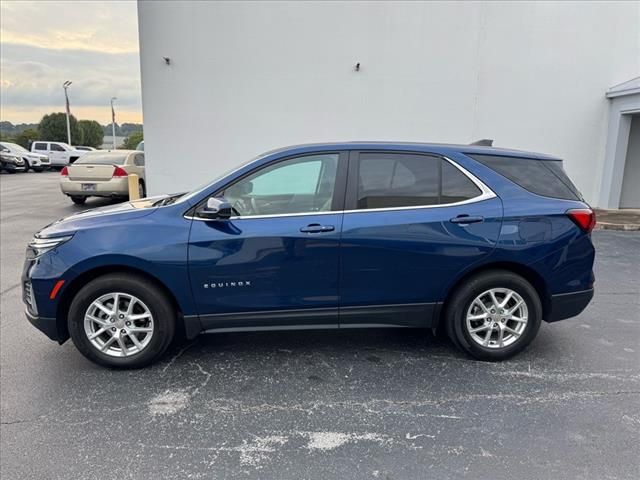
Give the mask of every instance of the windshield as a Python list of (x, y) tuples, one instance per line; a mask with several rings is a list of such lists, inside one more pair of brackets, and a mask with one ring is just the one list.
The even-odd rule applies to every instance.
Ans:
[(127, 152), (110, 152), (90, 151), (74, 162), (74, 165), (82, 164), (103, 165), (122, 165), (124, 164), (129, 153)]
[(25, 148), (17, 144), (13, 143), (3, 143), (6, 147), (12, 150), (22, 152), (29, 152)]

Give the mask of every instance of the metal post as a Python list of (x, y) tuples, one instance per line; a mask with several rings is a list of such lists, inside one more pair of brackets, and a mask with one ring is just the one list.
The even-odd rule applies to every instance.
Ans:
[(67, 138), (67, 142), (70, 146), (71, 144), (70, 121), (70, 106), (69, 102), (67, 88), (73, 83), (70, 81), (65, 81), (63, 84), (65, 95), (66, 118)]
[(136, 174), (128, 174), (128, 183), (129, 199), (131, 201), (140, 199), (139, 186), (139, 176)]
[(113, 103), (117, 98), (112, 96), (111, 101), (112, 122), (112, 147), (114, 151), (117, 147), (116, 145), (115, 130), (115, 113)]

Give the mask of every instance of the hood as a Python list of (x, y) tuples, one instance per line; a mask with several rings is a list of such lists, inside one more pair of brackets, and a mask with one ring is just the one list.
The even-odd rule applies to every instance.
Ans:
[(71, 233), (81, 229), (98, 227), (104, 225), (123, 222), (141, 218), (151, 214), (159, 208), (153, 205), (160, 200), (167, 197), (167, 195), (162, 195), (153, 197), (87, 210), (70, 215), (54, 222), (48, 225), (38, 232), (36, 235), (40, 237), (52, 237), (59, 236)]

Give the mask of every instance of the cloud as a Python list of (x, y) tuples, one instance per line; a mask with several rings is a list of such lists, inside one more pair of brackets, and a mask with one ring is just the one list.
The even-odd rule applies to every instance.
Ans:
[(63, 48), (114, 53), (129, 53), (138, 51), (136, 1), (79, 1), (0, 2), (0, 33), (3, 42), (16, 43), (39, 47), (54, 48)]
[(139, 58), (137, 53), (128, 53), (118, 54), (72, 50), (46, 49), (23, 45), (3, 44), (1, 61), (2, 77), (2, 104), (9, 106), (23, 105), (27, 106), (56, 104), (64, 102), (62, 83), (67, 80), (74, 82), (69, 89), (70, 98), (74, 104), (84, 106), (108, 103), (111, 96), (117, 96), (119, 104), (131, 107), (140, 107), (140, 87)]
[(0, 112), (4, 121), (38, 121), (45, 113), (64, 110), (64, 94), (62, 83), (67, 80), (74, 82), (69, 89), (72, 112), (102, 112), (113, 96), (117, 97), (116, 105), (120, 111), (141, 118), (141, 92), (138, 47), (136, 2), (80, 2), (3, 2), (0, 6)]

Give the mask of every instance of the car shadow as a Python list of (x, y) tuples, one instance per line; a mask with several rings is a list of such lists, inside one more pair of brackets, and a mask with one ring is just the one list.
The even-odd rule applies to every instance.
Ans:
[(228, 359), (244, 360), (259, 359), (277, 353), (284, 353), (294, 357), (319, 354), (329, 356), (337, 363), (355, 356), (362, 356), (372, 363), (383, 363), (385, 357), (442, 358), (473, 361), (460, 352), (443, 336), (434, 336), (429, 329), (405, 328), (368, 328), (361, 329), (292, 330), (288, 331), (221, 333), (202, 334), (190, 341), (184, 340), (176, 341), (165, 354), (160, 363), (171, 361), (179, 365), (185, 351), (189, 351), (189, 357), (204, 361), (213, 355), (219, 359), (221, 355)]

